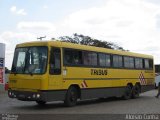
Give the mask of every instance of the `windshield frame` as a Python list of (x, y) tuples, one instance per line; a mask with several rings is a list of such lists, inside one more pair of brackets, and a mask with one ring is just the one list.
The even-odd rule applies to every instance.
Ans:
[[(35, 75), (41, 75), (46, 74), (48, 65), (49, 51), (49, 47), (47, 46), (26, 46), (22, 47), (16, 47), (14, 53), (12, 64), (11, 70), (11, 74), (23, 74), (30, 75), (28, 74)], [(14, 72), (13, 70), (13, 66), (15, 61), (14, 61), (16, 58), (15, 59), (16, 55), (16, 49), (18, 49), (25, 48), (23, 49), (27, 48), (27, 52), (28, 52), (29, 48), (30, 49), (35, 47), (39, 47), (40, 48), (41, 47), (46, 48), (47, 52), (47, 54), (45, 55), (47, 55), (45, 67), (44, 69), (45, 69), (43, 73), (27, 73), (23, 72), (23, 73)], [(25, 69), (26, 67), (26, 62), (24, 67)], [(26, 60), (26, 55), (25, 57), (25, 62)], [(26, 53), (26, 54), (27, 54), (27, 53)]]

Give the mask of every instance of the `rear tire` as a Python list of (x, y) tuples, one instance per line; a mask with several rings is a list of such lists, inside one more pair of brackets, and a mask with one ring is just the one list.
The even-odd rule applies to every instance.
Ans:
[(69, 107), (74, 106), (77, 104), (78, 94), (78, 92), (76, 88), (72, 86), (68, 89), (68, 90), (66, 94), (66, 96), (64, 102), (65, 106)]
[(138, 98), (140, 94), (140, 90), (141, 92), (140, 87), (140, 86), (136, 84), (133, 88), (132, 94), (132, 98)]
[(132, 87), (129, 85), (127, 85), (124, 91), (124, 95), (121, 97), (125, 100), (127, 100), (131, 98), (132, 94)]
[(36, 101), (37, 104), (41, 106), (45, 105), (47, 103), (44, 101)]

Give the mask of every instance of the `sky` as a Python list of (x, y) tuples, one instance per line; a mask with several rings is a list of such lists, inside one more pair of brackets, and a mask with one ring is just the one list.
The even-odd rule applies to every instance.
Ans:
[(20, 43), (31, 41), (36, 41), (37, 37), (48, 36), (43, 40), (49, 40), (52, 38), (57, 38), (64, 35), (71, 36), (75, 33), (86, 35), (98, 39), (103, 40), (117, 44), (130, 51), (138, 53), (153, 55), (155, 60), (155, 64), (160, 64), (160, 0), (25, 0), (0, 0), (0, 43), (5, 43), (6, 45), (5, 61), (6, 67), (11, 68), (15, 46)]

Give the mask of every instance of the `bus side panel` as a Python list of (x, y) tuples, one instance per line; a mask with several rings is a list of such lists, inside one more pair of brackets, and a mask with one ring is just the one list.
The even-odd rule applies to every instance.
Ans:
[[(130, 83), (134, 86), (137, 83), (141, 83), (141, 79), (143, 79), (146, 81), (145, 85), (154, 85), (154, 75), (153, 71), (137, 70), (120, 69), (100, 68), (93, 68), (75, 67), (65, 67), (66, 71), (66, 73), (63, 77), (64, 82), (63, 85), (63, 89), (68, 89), (69, 86), (73, 84), (77, 84), (81, 87), (79, 88), (84, 88), (82, 84), (83, 84), (84, 80), (86, 85), (87, 83), (87, 87), (85, 88), (96, 88), (119, 87), (123, 87), (127, 86), (128, 83)], [(102, 71), (107, 71), (107, 73), (106, 75), (102, 75), (100, 72)], [(92, 70), (97, 71), (94, 73), (92, 73)], [(141, 77), (142, 75), (143, 77), (143, 78)], [(98, 74), (97, 72), (98, 70)]]
[(49, 102), (52, 101), (56, 101), (61, 100), (59, 101), (63, 100), (62, 101), (66, 98), (65, 97), (67, 90), (52, 90), (54, 91), (48, 90), (50, 91), (41, 91), (43, 95), (41, 96), (45, 96), (41, 99), (45, 99), (43, 100)]
[(123, 87), (118, 87), (116, 88), (101, 88), (87, 89), (82, 89), (81, 92), (81, 99), (98, 98), (113, 97), (114, 96), (119, 97), (123, 96), (125, 88)]
[(155, 86), (153, 85), (142, 85), (141, 88), (141, 92), (147, 92), (147, 91), (155, 89)]
[[(120, 69), (95, 68), (77, 67), (65, 67), (66, 71), (66, 75), (62, 77), (64, 81), (63, 85), (63, 89), (68, 89), (70, 85), (75, 84), (79, 85), (79, 86), (81, 89), (81, 99), (95, 98), (102, 97), (106, 97), (117, 96), (119, 97), (123, 95), (124, 94), (124, 90), (128, 83), (130, 83), (134, 86), (137, 83), (141, 84), (140, 79), (141, 74), (143, 74), (145, 81), (146, 79), (146, 83), (145, 85), (141, 85), (141, 92), (145, 92), (149, 90), (153, 89), (154, 78), (153, 74), (154, 74), (152, 70), (146, 71), (148, 70), (144, 70)], [(93, 69), (98, 71), (101, 70), (107, 70), (107, 75), (95, 75), (98, 73), (92, 74), (92, 71)]]

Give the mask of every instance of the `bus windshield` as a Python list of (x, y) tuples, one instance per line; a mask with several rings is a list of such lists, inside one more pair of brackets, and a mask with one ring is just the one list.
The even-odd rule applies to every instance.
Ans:
[(17, 74), (17, 73), (20, 74), (41, 74), (45, 73), (46, 69), (47, 61), (47, 55), (48, 51), (47, 47), (24, 47), (22, 48), (16, 48), (14, 56), (14, 58), (11, 72)]

